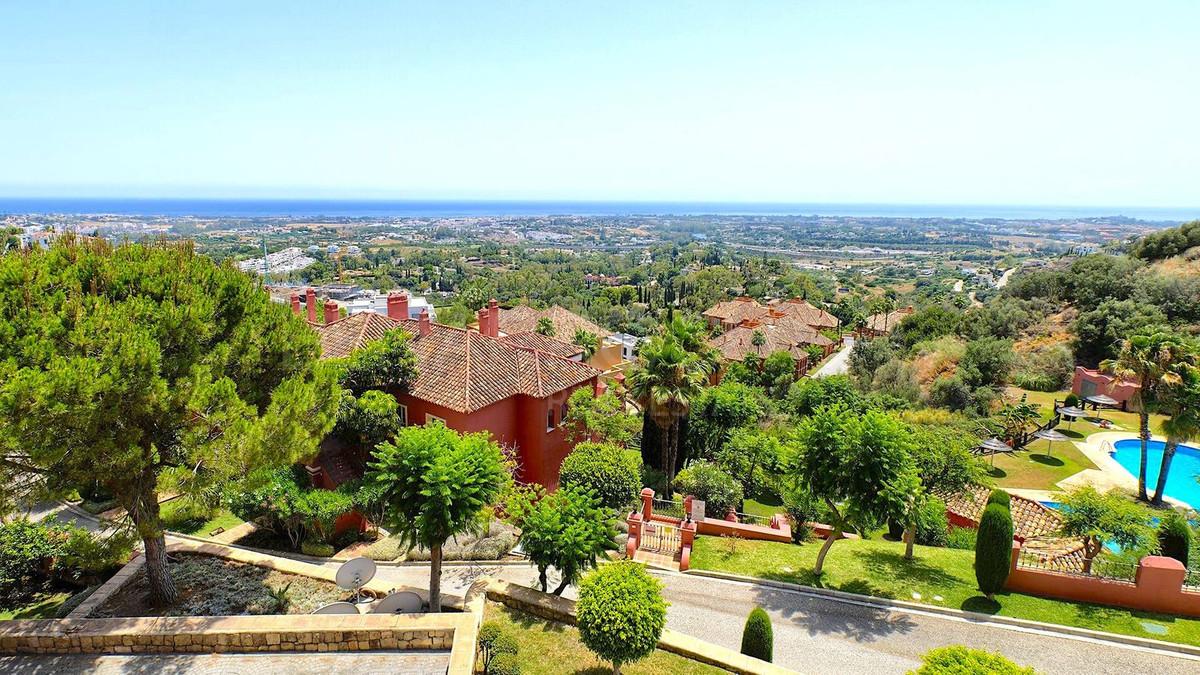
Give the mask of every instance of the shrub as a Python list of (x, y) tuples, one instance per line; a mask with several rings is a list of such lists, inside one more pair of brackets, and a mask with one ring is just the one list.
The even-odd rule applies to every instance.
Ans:
[(768, 662), (773, 661), (773, 632), (770, 617), (761, 607), (757, 607), (750, 612), (744, 627), (741, 646), (741, 653)]
[(306, 555), (317, 557), (332, 557), (336, 551), (332, 545), (317, 541), (309, 540), (305, 540), (301, 545), (301, 552)]
[(0, 525), (0, 596), (11, 597), (19, 595), (32, 585), (43, 586), (48, 580), (48, 562), (59, 552), (62, 538), (61, 530), (55, 526), (32, 522), (24, 518)]
[(352, 510), (355, 505), (355, 496), (347, 490), (330, 491), (311, 487), (307, 476), (302, 475), (302, 469), (290, 467), (282, 469), (266, 469), (255, 472), (247, 480), (248, 488), (230, 491), (225, 497), (226, 504), (233, 513), (244, 520), (253, 521), (272, 532), (286, 537), (295, 550), (305, 539), (329, 544), (333, 537), (333, 527), (338, 517)]
[(582, 643), (603, 659), (613, 663), (615, 667), (644, 658), (654, 652), (665, 625), (667, 603), (661, 598), (661, 582), (648, 574), (643, 565), (632, 561), (620, 561), (602, 567), (588, 574), (580, 585), (577, 604), (577, 625)]
[(738, 481), (711, 462), (701, 461), (691, 464), (677, 474), (675, 484), (679, 492), (704, 501), (706, 506), (706, 515), (716, 518), (721, 518), (730, 510), (738, 510), (743, 500), (743, 487)]
[(1158, 539), (1160, 550), (1160, 555), (1174, 558), (1180, 561), (1187, 567), (1189, 559), (1189, 554), (1192, 544), (1193, 534), (1190, 526), (1186, 518), (1176, 511), (1173, 510), (1161, 520), (1158, 531)]
[(991, 491), (987, 500), (986, 505), (995, 504), (999, 504), (1011, 509), (1011, 495), (1003, 489), (996, 488)]
[(999, 654), (957, 645), (932, 649), (922, 657), (923, 664), (919, 669), (912, 671), (910, 675), (1034, 675), (1035, 671), (1031, 668), (1021, 667)]
[(977, 532), (974, 528), (960, 527), (950, 527), (948, 532), (947, 541), (947, 547), (953, 549), (974, 551), (976, 547), (977, 536)]
[(614, 444), (584, 442), (576, 445), (563, 461), (560, 470), (560, 488), (576, 487), (589, 490), (600, 499), (603, 506), (610, 509), (624, 508), (636, 499), (641, 486), (640, 470), (641, 458), (637, 451), (625, 449)]
[(520, 675), (521, 669), (517, 657), (515, 653), (499, 653), (492, 657), (486, 670), (486, 675)]
[(1064, 405), (1068, 407), (1077, 407), (1081, 404), (1081, 400), (1077, 395), (1073, 393), (1069, 393), (1064, 400)]
[(980, 520), (975, 551), (975, 572), (980, 591), (991, 599), (996, 592), (1002, 590), (1009, 574), (1011, 564), (1013, 533), (1013, 525), (1009, 509), (1002, 504), (994, 503), (986, 506)]
[(408, 547), (399, 539), (395, 537), (388, 537), (380, 539), (368, 546), (364, 552), (365, 557), (378, 561), (394, 561), (398, 560)]
[(945, 503), (936, 498), (931, 498), (924, 503), (917, 513), (915, 543), (927, 546), (946, 546), (948, 542), (948, 531), (949, 525), (947, 520)]
[(796, 487), (785, 491), (782, 496), (785, 510), (791, 524), (792, 542), (797, 543), (802, 543), (811, 539), (812, 535), (811, 523), (818, 520), (821, 511), (819, 502), (802, 488)]

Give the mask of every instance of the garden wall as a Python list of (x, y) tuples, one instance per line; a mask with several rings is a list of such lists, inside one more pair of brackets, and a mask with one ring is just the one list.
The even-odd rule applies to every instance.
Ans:
[(1134, 582), (1038, 569), (1017, 565), (1022, 545), (1014, 541), (1012, 552), (1012, 567), (1005, 588), (1013, 591), (1041, 596), (1185, 616), (1200, 617), (1200, 593), (1183, 587), (1188, 572), (1180, 561), (1163, 556), (1147, 556), (1140, 560)]
[[(0, 652), (7, 654), (117, 654), (247, 652), (310, 652), (380, 650), (446, 650), (454, 646), (456, 632), (465, 629), (476, 620), (471, 614), (381, 615), (309, 615), (206, 617), (167, 617), (61, 620), (21, 620), (0, 622)], [(462, 646), (473, 653), (472, 644)]]

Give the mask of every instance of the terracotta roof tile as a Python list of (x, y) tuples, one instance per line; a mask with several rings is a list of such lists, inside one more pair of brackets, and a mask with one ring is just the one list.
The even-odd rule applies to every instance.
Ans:
[(461, 412), (471, 412), (514, 395), (525, 395), (542, 398), (598, 376), (601, 372), (589, 366), (543, 350), (508, 343), (504, 340), (486, 337), (475, 331), (433, 323), (429, 335), (419, 336), (417, 320), (396, 321), (377, 313), (363, 312), (329, 324), (312, 326), (320, 336), (323, 358), (344, 357), (383, 335), (388, 330), (398, 327), (413, 336), (411, 346), (417, 361), (417, 376), (409, 387), (409, 393), (418, 398)]
[(540, 319), (548, 317), (555, 330), (554, 336), (562, 340), (571, 340), (577, 330), (583, 330), (601, 338), (612, 332), (556, 304), (545, 310), (538, 310), (522, 305), (509, 309), (500, 309), (498, 324), (500, 332), (508, 334), (535, 332)]
[(539, 334), (536, 331), (503, 335), (500, 340), (511, 345), (539, 350), (569, 359), (581, 355), (584, 351), (582, 347), (560, 339)]
[[(1062, 521), (1061, 516), (1055, 511), (1033, 500), (1012, 495), (1010, 509), (1013, 518), (1014, 535), (1022, 540), (1040, 538), (1053, 537), (1058, 534)], [(964, 518), (978, 523), (990, 494), (990, 489), (983, 486), (973, 486), (959, 495), (940, 495), (950, 511)]]

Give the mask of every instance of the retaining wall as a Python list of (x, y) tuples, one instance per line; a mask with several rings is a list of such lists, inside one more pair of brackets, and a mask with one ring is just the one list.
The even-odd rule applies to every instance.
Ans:
[(1027, 594), (1185, 616), (1200, 617), (1200, 592), (1184, 588), (1187, 571), (1181, 562), (1172, 558), (1159, 556), (1146, 556), (1139, 563), (1134, 582), (1024, 567), (1017, 564), (1021, 548), (1020, 542), (1014, 542), (1012, 553), (1012, 568), (1004, 588)]

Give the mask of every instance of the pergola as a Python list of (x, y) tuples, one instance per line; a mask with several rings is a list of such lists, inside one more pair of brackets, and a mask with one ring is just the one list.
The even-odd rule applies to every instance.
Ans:
[(1071, 440), (1069, 437), (1054, 429), (1044, 429), (1033, 434), (1034, 438), (1045, 440), (1048, 442), (1048, 448), (1046, 456), (1051, 457), (1053, 443), (1055, 442)]
[(1006, 443), (997, 438), (993, 437), (983, 441), (972, 450), (972, 454), (984, 456), (991, 455), (991, 465), (994, 469), (995, 458), (996, 454), (1006, 453), (1010, 454), (1014, 452), (1014, 448)]

